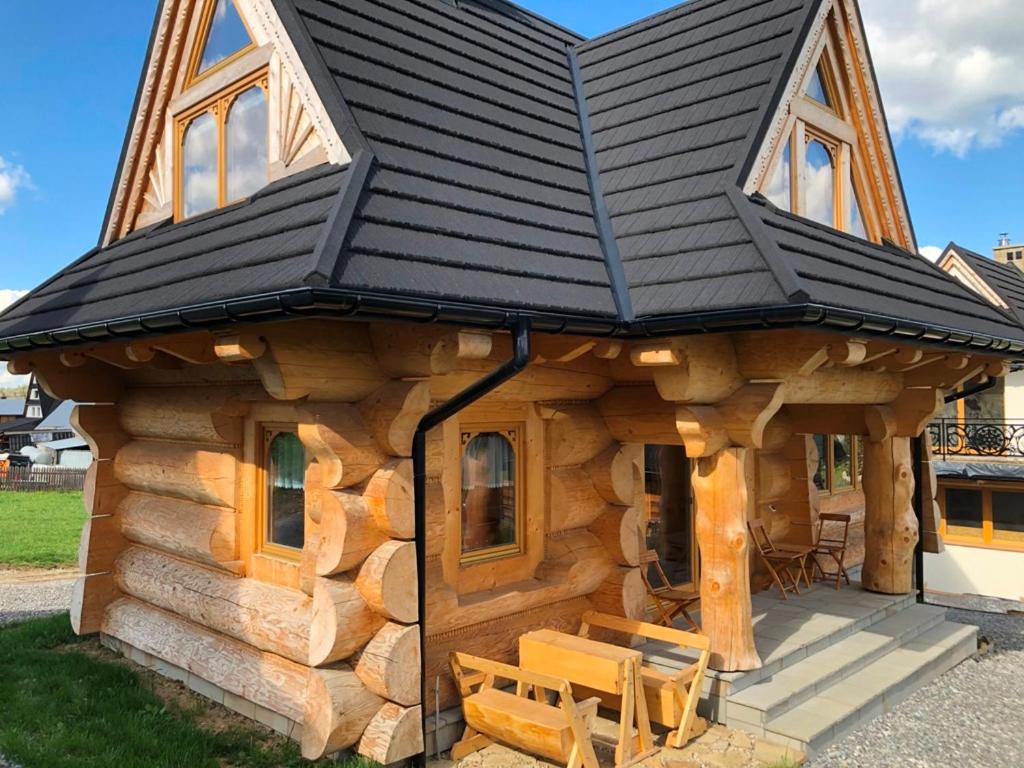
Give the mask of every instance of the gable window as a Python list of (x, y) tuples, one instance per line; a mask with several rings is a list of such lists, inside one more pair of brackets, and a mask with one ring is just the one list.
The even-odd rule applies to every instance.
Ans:
[(235, 5), (235, 0), (209, 0), (204, 7), (200, 23), (200, 39), (203, 43), (195, 49), (189, 69), (189, 78), (190, 83), (209, 74), (254, 47), (251, 36)]
[(185, 91), (218, 71), (218, 78), (230, 81), (206, 97), (210, 84), (195, 89), (206, 98), (176, 116), (176, 153), (175, 218), (180, 221), (247, 198), (269, 182), (269, 145), (268, 72), (265, 63), (254, 71), (238, 73), (223, 69), (255, 47), (233, 0), (207, 0), (200, 23), (199, 44), (194, 50)]
[(808, 74), (801, 93), (792, 101), (784, 135), (762, 193), (778, 208), (865, 239), (880, 240), (880, 234), (864, 204), (866, 186), (860, 181), (866, 177), (860, 158), (860, 142), (851, 118), (848, 100), (838, 84), (841, 80), (840, 72), (834, 67), (827, 46), (820, 53), (817, 65)]
[(522, 550), (522, 493), (520, 477), (521, 430), (517, 425), (495, 428), (464, 429), (462, 433), (462, 455), (461, 550), (463, 563), (477, 562), (481, 560), (520, 554)]
[(298, 558), (304, 544), (305, 532), (305, 486), (306, 452), (293, 426), (263, 425), (262, 494), (259, 506), (259, 550), (265, 553), (292, 559)]

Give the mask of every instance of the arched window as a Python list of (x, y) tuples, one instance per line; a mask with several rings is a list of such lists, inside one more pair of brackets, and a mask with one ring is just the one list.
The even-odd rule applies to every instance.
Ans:
[[(265, 56), (261, 58), (234, 0), (207, 0), (201, 8), (200, 21), (185, 79), (184, 101), (188, 104), (175, 116), (178, 133), (175, 151), (176, 182), (174, 211), (176, 220), (188, 218), (250, 197), (269, 182), (268, 150), (269, 140), (268, 70)], [(209, 93), (220, 80), (226, 83), (218, 92)], [(217, 71), (219, 80), (207, 77)], [(195, 99), (188, 99), (190, 93), (196, 93)]]
[(522, 505), (518, 461), (519, 431), (514, 430), (469, 432), (463, 432), (461, 528), (463, 562), (521, 553), (521, 513)]
[(285, 549), (285, 555), (290, 550), (301, 550), (304, 544), (305, 532), (305, 494), (304, 483), (306, 467), (306, 457), (305, 448), (294, 432), (267, 428), (264, 433), (265, 454), (264, 459), (265, 491), (262, 520), (263, 550)]
[(268, 116), (266, 95), (261, 87), (254, 86), (239, 94), (229, 109), (226, 126), (226, 200), (230, 202), (249, 197), (268, 183)]
[(801, 91), (790, 104), (790, 115), (772, 167), (762, 183), (762, 194), (777, 207), (865, 239), (880, 240), (879, 225), (862, 204), (869, 199), (863, 181), (867, 176), (860, 158), (860, 140), (850, 115), (850, 100), (841, 85), (842, 74), (834, 65), (827, 45), (820, 54), (817, 64), (807, 75)]
[(183, 190), (182, 213), (185, 218), (206, 212), (218, 206), (218, 178), (217, 125), (214, 116), (209, 112), (203, 112), (188, 123), (184, 136), (182, 155)]

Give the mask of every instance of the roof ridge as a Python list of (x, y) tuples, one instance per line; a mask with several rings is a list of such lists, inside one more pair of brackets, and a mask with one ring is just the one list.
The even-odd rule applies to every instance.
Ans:
[(369, 150), (360, 150), (355, 153), (330, 211), (322, 234), (313, 252), (312, 259), (312, 269), (303, 279), (303, 284), (312, 287), (325, 287), (329, 286), (337, 269), (358, 203), (365, 189), (369, 174), (376, 164), (376, 156)]
[(797, 273), (786, 260), (773, 239), (769, 235), (763, 221), (752, 213), (751, 208), (754, 202), (738, 188), (730, 185), (725, 188), (725, 195), (735, 209), (741, 223), (750, 235), (754, 244), (780, 289), (790, 302), (805, 302), (810, 300), (810, 293), (803, 285)]
[(629, 283), (626, 277), (620, 251), (603, 192), (598, 162), (590, 122), (585, 90), (575, 47), (567, 45), (567, 55), (578, 116), (588, 183), (597, 233), (605, 259), (613, 300), (620, 320), (626, 323), (633, 323), (636, 317), (632, 302)]
[(702, 3), (714, 5), (728, 0), (684, 0), (662, 10), (654, 12), (644, 17), (624, 24), (600, 34), (587, 39), (582, 43), (581, 47), (591, 50), (613, 42), (620, 36), (636, 34), (645, 25), (657, 26), (685, 11), (690, 13), (699, 11), (703, 9)]

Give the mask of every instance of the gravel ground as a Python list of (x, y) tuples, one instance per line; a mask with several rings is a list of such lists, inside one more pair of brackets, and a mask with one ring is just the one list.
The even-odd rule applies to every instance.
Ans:
[[(63, 576), (48, 580), (24, 580), (18, 577), (8, 578), (0, 577), (0, 626), (11, 623), (68, 610), (74, 580)], [(0, 768), (5, 768), (1, 761)]]
[[(835, 744), (808, 764), (809, 768), (879, 768), (893, 766), (901, 768), (930, 768), (934, 766), (964, 766), (970, 768), (1017, 768), (1024, 765), (1024, 709), (1021, 692), (1024, 681), (1024, 617), (956, 608), (949, 611), (948, 620), (979, 626), (982, 652), (909, 697), (894, 710)], [(990, 607), (991, 603), (976, 600), (975, 604)], [(972, 602), (958, 599), (958, 605)]]

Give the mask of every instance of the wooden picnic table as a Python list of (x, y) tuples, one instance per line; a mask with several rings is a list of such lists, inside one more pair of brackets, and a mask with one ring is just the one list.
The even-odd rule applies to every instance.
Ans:
[(619, 737), (615, 752), (615, 768), (626, 768), (656, 753), (642, 681), (643, 654), (639, 651), (547, 629), (524, 634), (519, 640), (520, 666), (525, 670), (566, 680), (571, 684), (621, 697)]

